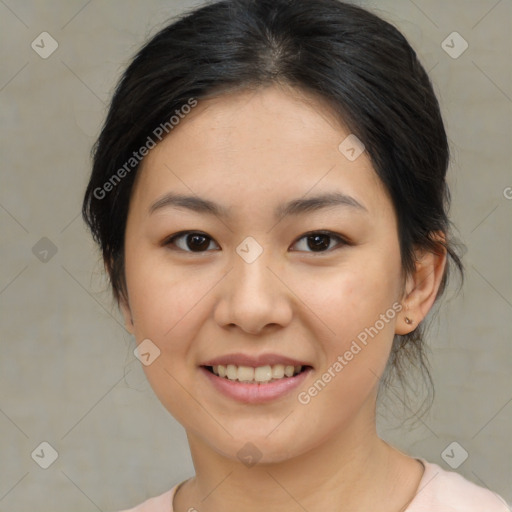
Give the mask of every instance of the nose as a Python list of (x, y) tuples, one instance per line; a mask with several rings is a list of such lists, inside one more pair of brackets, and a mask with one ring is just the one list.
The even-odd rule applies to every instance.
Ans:
[(284, 327), (290, 323), (293, 313), (293, 295), (289, 288), (285, 285), (279, 271), (272, 268), (272, 263), (264, 251), (256, 260), (249, 263), (235, 253), (231, 270), (221, 284), (219, 291), (219, 298), (215, 310), (215, 318), (218, 325), (224, 328), (228, 327), (232, 329), (237, 327), (247, 333), (257, 335), (266, 330), (276, 329)]

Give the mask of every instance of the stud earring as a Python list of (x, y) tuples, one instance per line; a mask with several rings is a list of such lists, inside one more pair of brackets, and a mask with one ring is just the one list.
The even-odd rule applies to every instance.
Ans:
[(409, 325), (413, 323), (413, 320), (407, 317), (405, 317), (405, 322)]

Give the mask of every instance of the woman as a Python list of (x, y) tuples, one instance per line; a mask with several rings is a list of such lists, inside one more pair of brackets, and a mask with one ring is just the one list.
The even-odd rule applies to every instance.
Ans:
[(446, 286), (450, 264), (462, 273), (462, 264), (453, 246), (447, 214), (449, 194), (445, 179), (449, 158), (447, 139), (432, 86), (414, 51), (397, 29), (363, 9), (334, 0), (225, 0), (200, 7), (161, 31), (138, 53), (119, 83), (95, 151), (93, 170), (83, 203), (83, 216), (100, 246), (113, 289), (151, 386), (164, 406), (186, 429), (196, 475), (131, 511), (326, 511), (508, 511), (501, 497), (427, 461), (408, 456), (377, 437), (375, 411), (379, 386), (392, 375), (420, 365), (429, 379), (422, 348), (423, 320)]

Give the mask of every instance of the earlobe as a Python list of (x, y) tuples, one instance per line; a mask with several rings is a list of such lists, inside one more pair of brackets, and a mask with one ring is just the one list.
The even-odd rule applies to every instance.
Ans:
[(120, 299), (119, 306), (123, 316), (126, 330), (133, 335), (134, 333), (134, 323), (131, 311), (129, 305), (125, 299)]
[(443, 277), (446, 264), (446, 251), (441, 244), (438, 252), (424, 250), (416, 252), (415, 271), (407, 277), (405, 295), (402, 301), (403, 308), (402, 313), (398, 319), (395, 330), (396, 334), (404, 335), (414, 330), (425, 317), (434, 303)]

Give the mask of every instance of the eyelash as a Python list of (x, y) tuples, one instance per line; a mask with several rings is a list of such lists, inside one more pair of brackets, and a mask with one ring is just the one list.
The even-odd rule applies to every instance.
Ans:
[[(311, 231), (304, 234), (296, 240), (293, 244), (294, 245), (304, 238), (316, 235), (324, 235), (329, 237), (338, 241), (338, 246), (321, 251), (304, 251), (314, 254), (319, 254), (331, 252), (345, 246), (351, 245), (350, 242), (338, 234), (327, 230), (320, 230), (316, 231)], [(175, 240), (185, 237), (190, 234), (200, 235), (213, 241), (213, 239), (206, 234), (198, 231), (182, 231), (171, 236), (164, 240), (162, 245), (168, 247), (166, 246), (174, 245)], [(179, 248), (170, 250), (176, 250), (192, 254), (200, 254), (210, 252), (209, 250), (203, 251), (194, 251)]]

